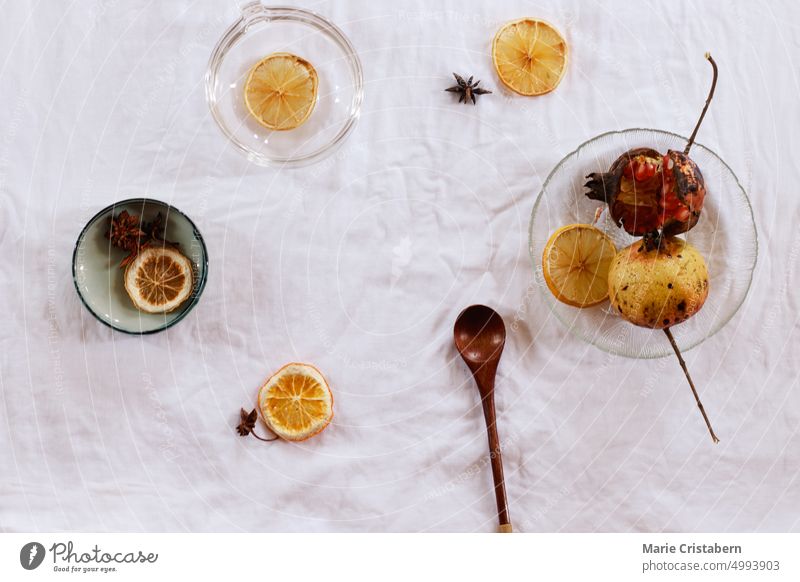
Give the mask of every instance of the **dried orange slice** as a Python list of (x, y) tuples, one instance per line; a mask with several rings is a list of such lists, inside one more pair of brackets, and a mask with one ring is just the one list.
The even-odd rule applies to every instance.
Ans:
[(572, 224), (559, 229), (551, 235), (544, 249), (542, 260), (544, 278), (550, 290), (559, 301), (575, 307), (588, 307), (604, 301), (608, 296), (608, 275), (611, 263), (616, 254), (616, 248), (611, 238), (595, 227), (587, 224)]
[(127, 267), (124, 276), (124, 286), (133, 303), (139, 310), (151, 313), (164, 313), (174, 310), (190, 297), (193, 289), (193, 274), (191, 261), (178, 250), (170, 246), (150, 247), (143, 249)]
[(544, 21), (531, 18), (525, 18), (507, 23), (495, 35), (492, 47), (492, 57), (495, 68), (500, 79), (509, 89), (523, 95), (532, 96), (545, 94), (556, 88), (565, 73), (568, 55), (568, 47), (563, 37), (553, 26)]
[(261, 124), (272, 130), (288, 130), (298, 127), (306, 121), (315, 107), (318, 87), (318, 77), (315, 69), (308, 61), (290, 53), (273, 53), (257, 63), (251, 68), (245, 84), (244, 93), (246, 106), (251, 115)]
[(267, 381), (260, 389), (258, 399), (262, 417), (267, 425), (277, 436), (290, 441), (302, 441), (316, 435), (327, 427), (333, 416), (333, 396), (324, 377), (313, 365), (299, 363), (291, 363), (286, 365), (271, 377)]

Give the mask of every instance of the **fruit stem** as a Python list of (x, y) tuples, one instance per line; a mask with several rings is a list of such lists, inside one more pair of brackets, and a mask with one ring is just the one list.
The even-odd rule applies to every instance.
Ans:
[(642, 240), (644, 247), (648, 252), (660, 249), (662, 243), (663, 237), (663, 233), (657, 230), (643, 235)]
[(663, 330), (667, 336), (677, 357), (694, 395), (697, 405), (701, 412), (711, 436), (714, 443), (719, 443), (719, 439), (715, 434), (696, 389), (684, 360), (670, 329), (668, 327)]
[(278, 438), (277, 436), (276, 436), (272, 438), (267, 438), (261, 437), (254, 432), (251, 432), (252, 436), (264, 442), (271, 442), (279, 439)]
[(711, 63), (713, 70), (713, 77), (711, 87), (709, 91), (708, 96), (703, 109), (695, 127), (688, 141), (684, 151), (684, 155), (688, 155), (689, 151), (693, 144), (698, 131), (713, 97), (717, 81), (718, 73), (718, 68), (712, 56), (707, 52), (704, 57)]

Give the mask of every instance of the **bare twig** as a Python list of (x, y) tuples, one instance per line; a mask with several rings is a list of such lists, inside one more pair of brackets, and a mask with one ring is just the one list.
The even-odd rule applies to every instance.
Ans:
[(698, 131), (713, 97), (717, 81), (718, 73), (718, 69), (716, 64), (710, 53), (706, 53), (705, 58), (711, 63), (713, 70), (713, 75), (712, 84), (706, 101), (703, 109), (695, 127), (688, 141), (684, 151), (684, 155), (688, 155), (689, 151), (693, 144)]
[(718, 438), (715, 434), (704, 408), (681, 353), (669, 328), (664, 328), (664, 331), (668, 338), (683, 370), (693, 393), (695, 399), (704, 419), (711, 436), (715, 444), (719, 442)]

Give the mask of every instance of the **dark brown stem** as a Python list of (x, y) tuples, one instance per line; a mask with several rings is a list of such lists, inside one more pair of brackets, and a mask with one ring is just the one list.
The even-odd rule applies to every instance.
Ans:
[(689, 151), (693, 144), (698, 131), (713, 97), (717, 81), (718, 73), (718, 69), (716, 64), (710, 53), (706, 53), (705, 58), (711, 63), (713, 70), (713, 75), (712, 84), (706, 101), (703, 109), (695, 127), (688, 141), (684, 151), (684, 155), (688, 155)]
[(652, 232), (644, 234), (642, 238), (642, 243), (646, 251), (650, 252), (655, 250), (660, 249), (661, 245), (663, 241), (663, 237), (662, 233), (657, 230)]
[(668, 338), (677, 357), (690, 386), (696, 401), (697, 405), (701, 412), (713, 441), (716, 445), (719, 441), (718, 437), (715, 434), (704, 408), (694, 384), (692, 380), (685, 362), (672, 334), (670, 328), (664, 328), (664, 331)]
[(259, 440), (263, 441), (264, 442), (271, 442), (279, 439), (280, 438), (276, 436), (272, 438), (265, 438), (261, 437), (254, 432), (249, 433)]

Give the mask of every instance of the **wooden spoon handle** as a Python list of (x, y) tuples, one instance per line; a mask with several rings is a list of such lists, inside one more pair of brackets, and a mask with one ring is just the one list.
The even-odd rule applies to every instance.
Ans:
[(500, 531), (505, 533), (504, 526), (510, 531), (511, 525), (508, 509), (504, 480), (501, 449), (497, 429), (493, 393), (489, 393), (483, 400), (483, 408), (487, 429), (490, 453), (490, 458), (493, 477)]

